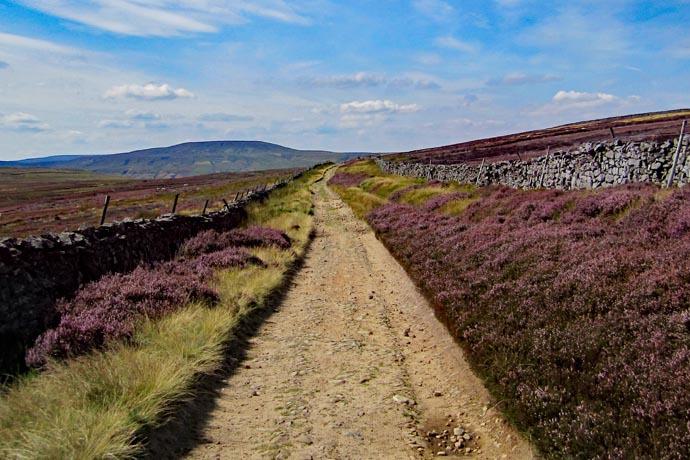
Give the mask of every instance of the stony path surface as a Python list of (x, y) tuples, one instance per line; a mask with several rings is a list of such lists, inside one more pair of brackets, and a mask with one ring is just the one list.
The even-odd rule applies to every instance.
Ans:
[(281, 458), (312, 459), (433, 458), (448, 445), (447, 455), (474, 458), (533, 458), (531, 448), (490, 406), (488, 393), (470, 370), (459, 348), (435, 318), (433, 312), (402, 269), (363, 222), (356, 219), (346, 205), (320, 181), (315, 187), (317, 236), (303, 266), (280, 309), (273, 314), (253, 340), (246, 363), (229, 379), (201, 437), (202, 441), (188, 456), (192, 458)]

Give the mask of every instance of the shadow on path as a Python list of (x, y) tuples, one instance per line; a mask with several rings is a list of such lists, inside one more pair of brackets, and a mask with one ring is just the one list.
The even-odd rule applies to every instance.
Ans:
[(208, 441), (203, 438), (203, 433), (228, 378), (232, 376), (244, 360), (251, 345), (250, 340), (256, 336), (263, 324), (282, 304), (295, 278), (301, 269), (314, 241), (316, 234), (312, 231), (302, 256), (294, 262), (287, 272), (281, 285), (273, 291), (263, 307), (245, 316), (228, 338), (225, 348), (225, 361), (215, 374), (201, 374), (197, 381), (189, 390), (190, 397), (170, 407), (162, 425), (142, 431), (136, 438), (143, 441), (145, 449), (140, 458), (171, 459), (181, 458), (198, 445)]

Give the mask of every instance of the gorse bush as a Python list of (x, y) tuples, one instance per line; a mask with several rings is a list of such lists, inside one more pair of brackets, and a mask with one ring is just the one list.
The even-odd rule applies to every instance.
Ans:
[(597, 192), (523, 191), (504, 188), (484, 188), (459, 216), (454, 217), (435, 210), (465, 195), (438, 196), (418, 207), (390, 202), (370, 212), (368, 221), (428, 295), (453, 334), (466, 346), (469, 358), (510, 417), (530, 433), (542, 452), (551, 457), (590, 458), (690, 458), (690, 213), (690, 188), (681, 189), (661, 199), (655, 186), (631, 185)]
[(290, 239), (281, 231), (264, 227), (253, 226), (220, 233), (212, 230), (204, 232), (190, 239), (183, 245), (180, 258), (150, 267), (142, 266), (130, 273), (108, 275), (80, 290), (73, 299), (58, 301), (57, 310), (60, 319), (58, 325), (39, 336), (32, 348), (28, 350), (26, 359), (28, 366), (37, 367), (44, 365), (49, 357), (62, 358), (83, 354), (95, 348), (101, 348), (110, 341), (130, 338), (140, 318), (157, 319), (193, 301), (212, 303), (218, 301), (218, 293), (207, 285), (216, 270), (231, 267), (242, 267), (248, 264), (263, 265), (262, 261), (238, 246), (273, 246), (283, 249), (290, 247)]

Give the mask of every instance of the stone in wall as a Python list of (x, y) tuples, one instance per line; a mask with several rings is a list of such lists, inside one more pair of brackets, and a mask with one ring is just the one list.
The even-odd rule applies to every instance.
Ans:
[[(451, 181), (484, 185), (498, 184), (522, 189), (537, 188), (576, 189), (605, 187), (634, 182), (649, 182), (659, 184), (665, 184), (669, 177), (678, 143), (678, 139), (661, 142), (633, 142), (587, 143), (572, 151), (560, 152), (524, 161), (516, 160), (488, 163), (482, 166), (463, 164), (440, 165), (416, 163), (392, 162), (378, 158), (376, 161), (383, 171), (392, 174), (424, 178), (428, 180)], [(690, 158), (686, 153), (690, 136), (684, 137), (673, 180), (674, 185), (683, 185), (690, 180)]]
[(127, 220), (77, 231), (31, 237), (23, 239), (10, 238), (0, 239), (0, 375), (13, 375), (24, 370), (24, 353), (40, 334), (57, 323), (58, 319), (54, 306), (56, 299), (71, 296), (83, 285), (108, 273), (124, 273), (132, 270), (142, 263), (171, 259), (184, 241), (203, 230), (212, 229), (223, 231), (237, 227), (246, 217), (245, 206), (251, 201), (264, 199), (273, 187), (231, 205), (229, 209), (200, 216), (168, 215), (150, 220)]

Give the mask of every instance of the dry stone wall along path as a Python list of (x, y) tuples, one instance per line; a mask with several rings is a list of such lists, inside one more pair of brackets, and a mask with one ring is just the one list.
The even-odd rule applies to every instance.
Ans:
[[(303, 267), (282, 304), (254, 338), (244, 365), (229, 378), (203, 432), (199, 433), (199, 444), (188, 454), (190, 458), (230, 459), (261, 458), (330, 459), (416, 459), (436, 457), (445, 445), (461, 442), (463, 447), (446, 455), (474, 458), (534, 458), (530, 445), (515, 432), (491, 406), (488, 393), (469, 368), (459, 347), (455, 344), (409, 278), (365, 224), (355, 218), (349, 208), (321, 181), (315, 185), (315, 222), (317, 234)], [(460, 426), (468, 439), (449, 441)]]

